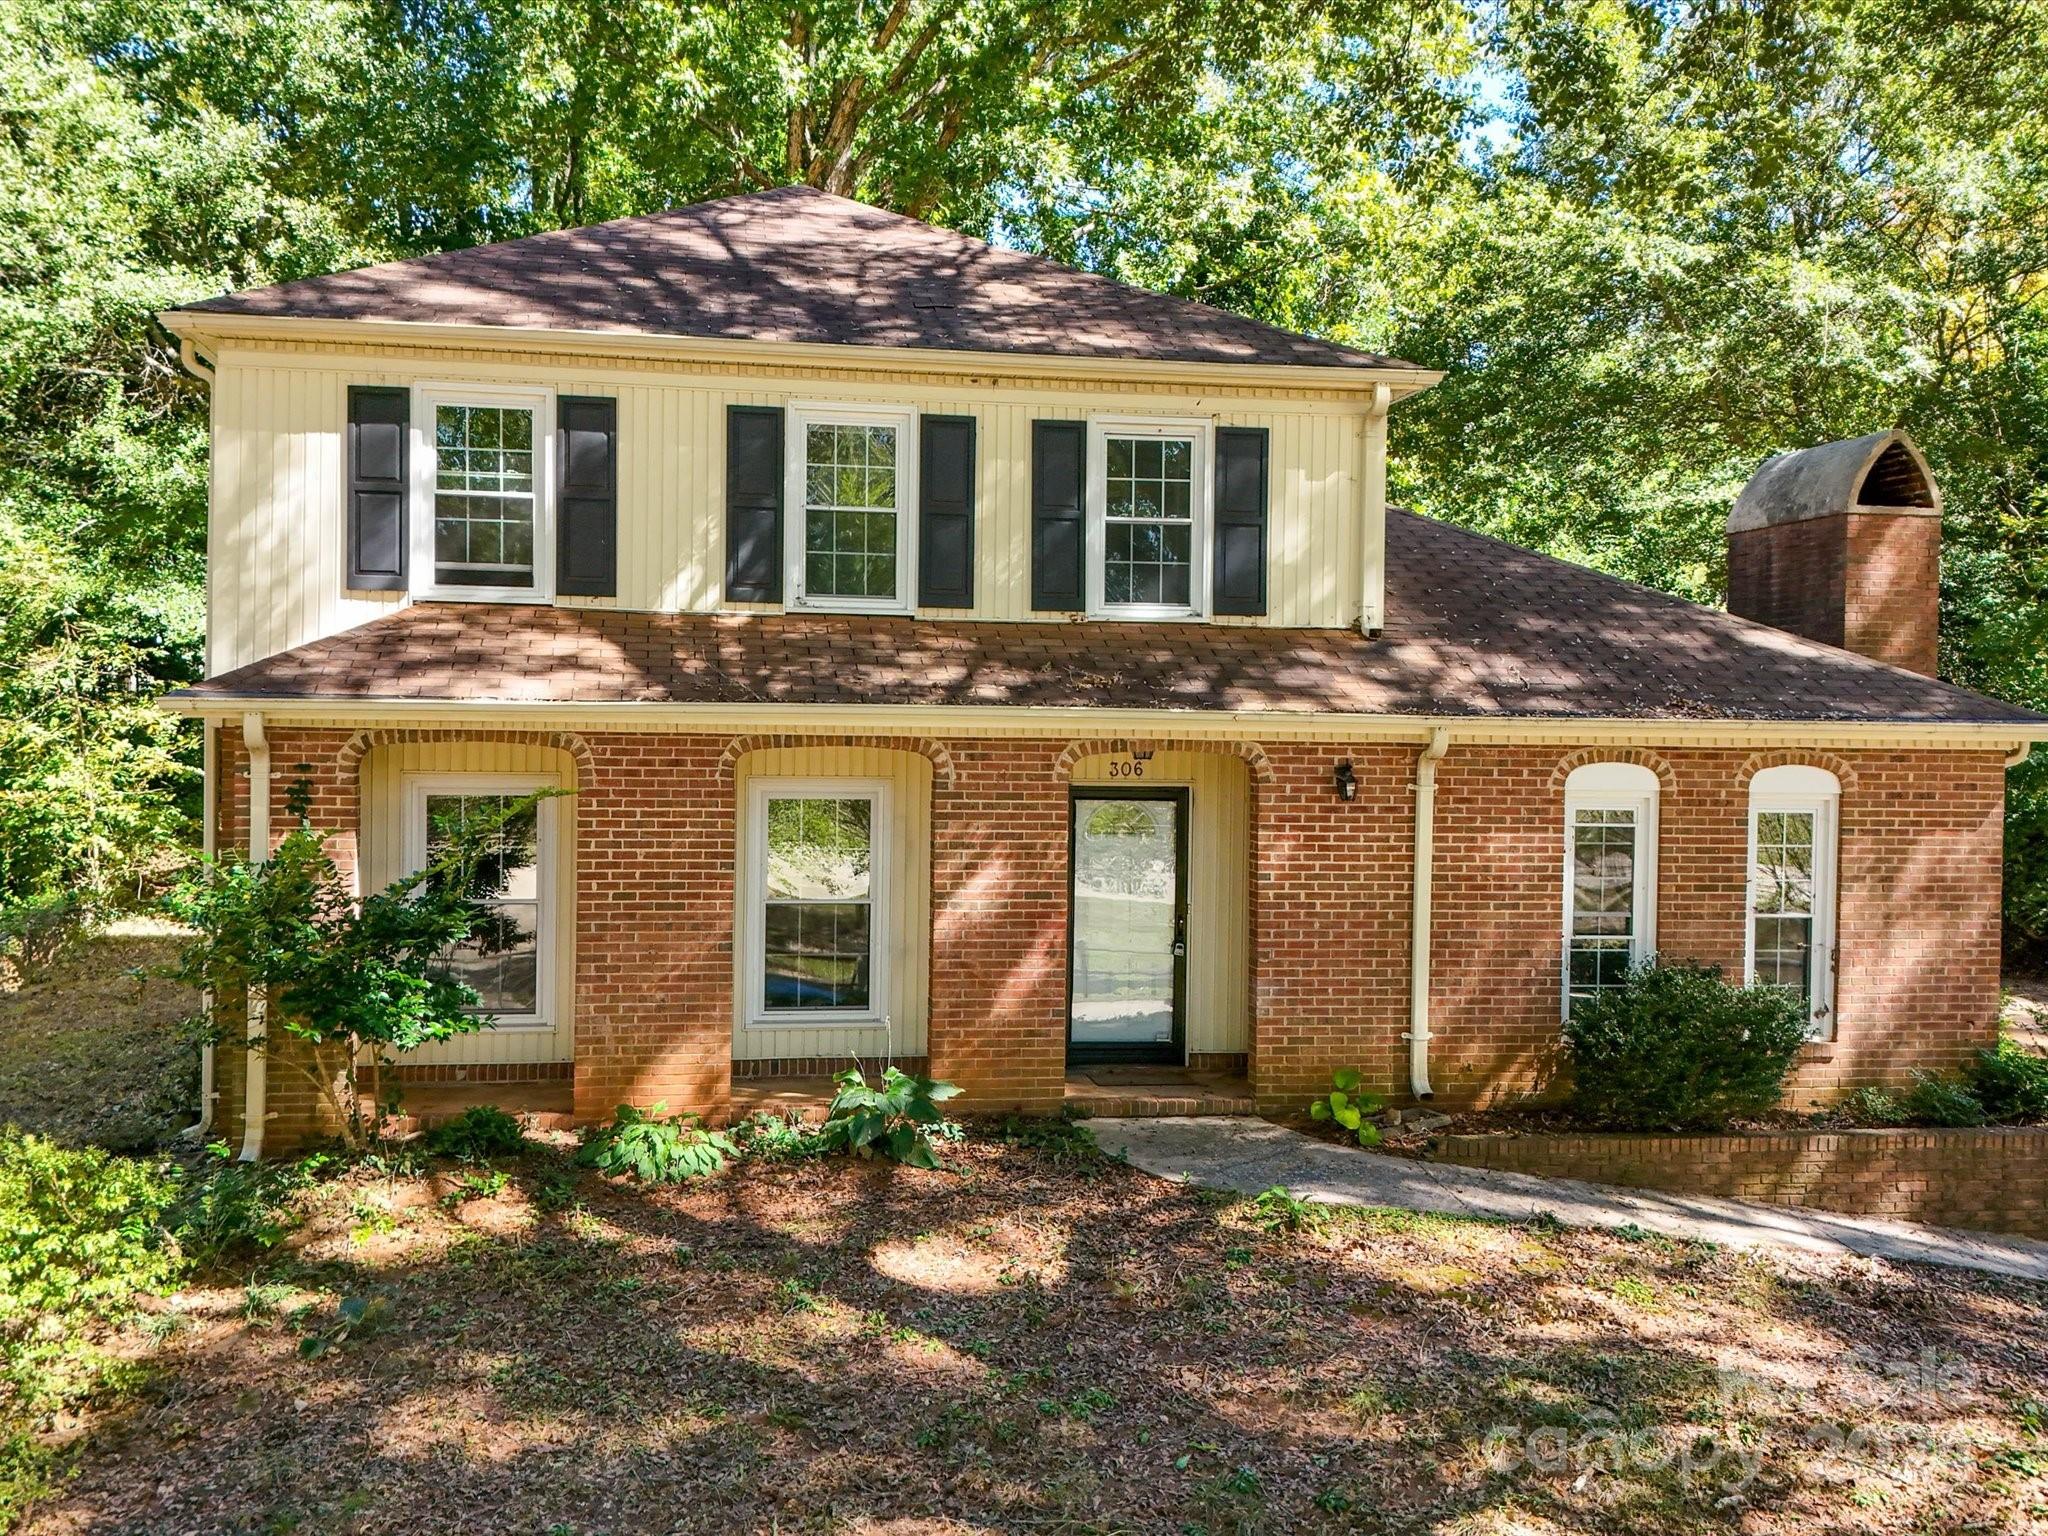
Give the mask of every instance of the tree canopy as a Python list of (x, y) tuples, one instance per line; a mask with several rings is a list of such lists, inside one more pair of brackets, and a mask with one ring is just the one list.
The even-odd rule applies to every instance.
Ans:
[[(1769, 452), (1902, 424), (1922, 442), (1947, 493), (1942, 670), (1954, 680), (2047, 707), (2048, 333), (2048, 12), (1975, 0), (1716, 0), (1684, 7), (1638, 0), (847, 0), (695, 7), (649, 0), (0, 0), (0, 823), (0, 906), (54, 890), (135, 882), (189, 813), (189, 748), (139, 706), (199, 667), (205, 403), (148, 319), (154, 309), (224, 288), (637, 213), (751, 188), (803, 181), (1141, 283), (1448, 370), (1443, 384), (1395, 413), (1395, 490), (1416, 508), (1711, 602), (1724, 585), (1721, 520), (1738, 486)], [(2009, 830), (2008, 936), (2048, 959), (2048, 770), (2016, 772)]]

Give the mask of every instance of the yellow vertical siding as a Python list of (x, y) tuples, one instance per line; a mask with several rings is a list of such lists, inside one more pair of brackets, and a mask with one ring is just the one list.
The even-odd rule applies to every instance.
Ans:
[[(520, 774), (550, 780), (566, 790), (575, 788), (575, 762), (568, 753), (554, 748), (481, 742), (395, 744), (373, 748), (362, 761), (360, 785), (360, 852), (364, 889), (375, 890), (406, 873), (406, 778), (420, 774)], [(499, 1027), (420, 1049), (406, 1059), (414, 1064), (538, 1063), (572, 1060), (574, 1023), (576, 861), (573, 800), (554, 801), (556, 878), (553, 891), (552, 1028)]]
[[(866, 1061), (925, 1053), (927, 1036), (930, 926), (930, 812), (932, 764), (920, 754), (891, 749), (822, 746), (767, 749), (746, 754), (738, 762), (736, 777), (737, 846), (741, 863), (736, 882), (734, 1059), (859, 1056)], [(889, 1028), (857, 1026), (749, 1026), (746, 1017), (748, 982), (745, 970), (757, 917), (744, 896), (752, 851), (745, 820), (750, 783), (767, 777), (886, 780), (892, 787), (894, 819), (890, 832), (888, 873), (883, 895), (887, 911), (875, 915), (888, 945), (885, 1010)]]
[(976, 417), (978, 447), (976, 605), (970, 614), (931, 609), (932, 615), (1017, 620), (1039, 618), (1030, 608), (1030, 458), (1032, 421), (1110, 413), (1187, 416), (1271, 431), (1269, 613), (1264, 617), (1216, 622), (1335, 628), (1357, 623), (1363, 601), (1361, 512), (1367, 447), (1360, 407), (1324, 401), (1126, 391), (1104, 386), (880, 383), (869, 377), (758, 387), (765, 381), (568, 366), (546, 359), (422, 360), (415, 355), (236, 350), (223, 353), (214, 390), (215, 449), (210, 583), (211, 669), (223, 670), (370, 620), (403, 600), (396, 594), (349, 593), (345, 588), (344, 430), (348, 384), (518, 383), (568, 393), (612, 395), (619, 400), (620, 590), (614, 599), (572, 599), (577, 605), (657, 611), (714, 611), (723, 607), (724, 443), (727, 405), (819, 401), (886, 403)]
[(1189, 812), (1186, 1035), (1190, 1053), (1244, 1052), (1249, 1043), (1249, 780), (1243, 761), (1213, 753), (1160, 751), (1146, 765), (1143, 779), (1109, 778), (1113, 756), (1090, 756), (1076, 765), (1072, 778), (1077, 785), (1114, 783), (1118, 788), (1189, 787)]

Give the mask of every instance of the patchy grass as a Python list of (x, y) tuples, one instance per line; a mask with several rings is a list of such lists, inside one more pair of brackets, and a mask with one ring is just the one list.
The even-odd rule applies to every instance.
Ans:
[(303, 1224), (279, 1251), (182, 1292), (116, 1344), (145, 1371), (139, 1389), (86, 1414), (71, 1476), (29, 1514), (26, 1532), (574, 1533), (689, 1532), (1628, 1532), (2016, 1530), (2048, 1517), (2047, 1288), (1869, 1263), (1736, 1255), (1698, 1244), (1444, 1218), (1222, 1199), (1028, 1141), (1014, 1130), (949, 1148), (947, 1173), (833, 1160), (746, 1164), (690, 1185), (652, 1190), (602, 1181), (547, 1147), (492, 1166), (446, 1164), (415, 1175), (360, 1171), (301, 1193)]
[(198, 1010), (198, 995), (150, 974), (173, 961), (178, 941), (175, 929), (132, 919), (91, 940), (42, 982), (0, 993), (0, 1124), (13, 1124), (68, 1146), (96, 1145), (116, 1150), (146, 1150), (160, 1145), (193, 1118), (197, 1097), (198, 1051), (175, 1027)]

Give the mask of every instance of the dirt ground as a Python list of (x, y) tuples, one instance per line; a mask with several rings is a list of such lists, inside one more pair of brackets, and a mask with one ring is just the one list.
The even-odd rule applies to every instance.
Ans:
[[(1749, 1257), (1652, 1238), (1219, 1200), (1100, 1159), (1065, 1159), (978, 1138), (950, 1148), (938, 1174), (840, 1161), (738, 1167), (692, 1187), (648, 1191), (576, 1172), (557, 1149), (483, 1169), (393, 1179), (360, 1172), (312, 1192), (307, 1226), (265, 1263), (177, 1295), (126, 1341), (145, 1374), (142, 1388), (85, 1426), (72, 1478), (22, 1526), (29, 1533), (210, 1533), (1065, 1532), (1902, 1532), (2048, 1529), (2048, 1288), (1876, 1265)], [(368, 1305), (362, 1326), (341, 1331), (348, 1299)]]
[(166, 982), (157, 973), (174, 961), (178, 937), (167, 925), (132, 919), (91, 941), (36, 984), (0, 991), (0, 1125), (12, 1124), (71, 1146), (93, 1144), (123, 1151), (152, 1149), (194, 1119), (198, 1084), (198, 1049), (181, 1037), (177, 1025), (198, 1011), (198, 994)]

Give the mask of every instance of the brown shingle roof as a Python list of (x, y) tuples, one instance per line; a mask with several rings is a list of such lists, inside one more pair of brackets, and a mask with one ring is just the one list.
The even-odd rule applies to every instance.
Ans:
[(1413, 368), (1411, 364), (1296, 334), (1197, 303), (1140, 289), (804, 187), (792, 187), (224, 295), (169, 313), (413, 322), (1097, 358), (1355, 368)]
[(811, 615), (670, 615), (510, 605), (422, 604), (180, 690), (179, 698), (1079, 706), (1490, 717), (1783, 719), (1787, 721), (2042, 724), (2041, 718), (1989, 698), (1401, 511), (1388, 519), (1388, 628), (1375, 640), (1350, 631), (1155, 624), (940, 621)]

